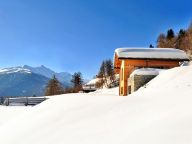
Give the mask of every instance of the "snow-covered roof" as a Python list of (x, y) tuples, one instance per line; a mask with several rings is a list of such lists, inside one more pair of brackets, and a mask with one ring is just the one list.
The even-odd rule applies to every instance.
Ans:
[(115, 50), (115, 54), (117, 54), (118, 58), (123, 59), (123, 58), (132, 59), (163, 59), (184, 60), (188, 60), (188, 58), (185, 52), (181, 50), (173, 48), (118, 48)]
[(96, 84), (99, 80), (99, 78), (96, 78), (91, 80), (87, 83), (85, 84), (87, 85), (92, 85)]
[(165, 69), (161, 69), (151, 68), (139, 68), (141, 69), (137, 69), (132, 72), (130, 76), (130, 77), (136, 75), (158, 75), (161, 71), (165, 71)]

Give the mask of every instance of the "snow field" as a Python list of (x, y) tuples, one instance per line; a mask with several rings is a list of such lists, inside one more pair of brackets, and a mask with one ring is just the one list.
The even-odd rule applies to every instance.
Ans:
[[(3, 144), (64, 144), (62, 143), (73, 144), (79, 143), (86, 144), (118, 144), (123, 144), (127, 143), (136, 144), (182, 144), (180, 143), (188, 144), (192, 143), (192, 91), (192, 66), (185, 66), (164, 71), (149, 83), (146, 88), (141, 88), (136, 92), (126, 97), (120, 96), (122, 97), (117, 96), (118, 92), (118, 88), (101, 90), (87, 94), (69, 94), (51, 97), (50, 99), (28, 110), (28, 112), (21, 115), (15, 116), (14, 120), (5, 123), (0, 126), (0, 139)], [(1, 116), (4, 115), (2, 112)]]

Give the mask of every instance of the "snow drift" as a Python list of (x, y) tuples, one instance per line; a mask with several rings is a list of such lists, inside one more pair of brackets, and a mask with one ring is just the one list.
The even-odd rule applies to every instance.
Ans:
[(37, 106), (32, 108), (26, 113), (21, 114), (4, 124), (0, 125), (0, 135), (1, 143), (6, 144), (65, 144), (75, 144), (79, 143), (86, 144), (123, 144), (127, 143), (134, 144), (183, 144), (192, 144), (192, 104), (192, 66), (185, 66), (164, 71), (149, 83), (146, 88), (142, 88), (128, 97), (118, 96), (114, 92), (119, 90), (117, 89), (98, 91), (88, 94), (70, 94), (57, 96), (53, 97)]
[(160, 72), (164, 71), (164, 69), (150, 68), (140, 68), (135, 70), (130, 74), (130, 78), (131, 77), (135, 75), (159, 75)]

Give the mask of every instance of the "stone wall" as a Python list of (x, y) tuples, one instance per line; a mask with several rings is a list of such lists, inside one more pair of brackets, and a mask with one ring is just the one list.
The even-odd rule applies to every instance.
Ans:
[(132, 93), (137, 90), (141, 87), (145, 85), (146, 84), (155, 77), (158, 75), (134, 75), (128, 78), (128, 92), (129, 94)]

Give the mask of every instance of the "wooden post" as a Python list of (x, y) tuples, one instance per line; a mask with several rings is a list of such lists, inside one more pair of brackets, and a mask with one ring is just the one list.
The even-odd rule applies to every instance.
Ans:
[(123, 96), (127, 96), (128, 92), (127, 84), (128, 74), (128, 70), (124, 65), (123, 78)]
[(120, 75), (119, 84), (119, 96), (122, 96), (123, 94), (123, 90), (124, 84), (123, 83), (124, 75), (123, 77), (124, 73), (124, 64), (123, 66), (124, 62), (123, 60), (121, 64), (120, 70), (119, 77)]
[(120, 76), (119, 87), (119, 95), (122, 96), (127, 96), (128, 92), (127, 94), (128, 89), (127, 86), (127, 81), (129, 74), (129, 70), (126, 66), (126, 64), (125, 60), (122, 60), (120, 72)]
[(122, 60), (120, 72), (120, 76), (119, 87), (119, 95), (122, 96), (127, 96), (128, 94), (128, 78), (133, 70), (134, 70), (134, 66), (129, 65), (126, 60)]
[(134, 66), (128, 65), (127, 66), (125, 62), (125, 66), (123, 67), (125, 67), (124, 74), (124, 81), (123, 79), (124, 83), (124, 89), (123, 96), (127, 96), (128, 94), (129, 89), (128, 88), (128, 79), (130, 76), (130, 75), (133, 71), (135, 69)]
[(119, 77), (119, 97), (121, 94), (121, 86), (122, 74), (121, 76), (122, 70), (120, 68)]

